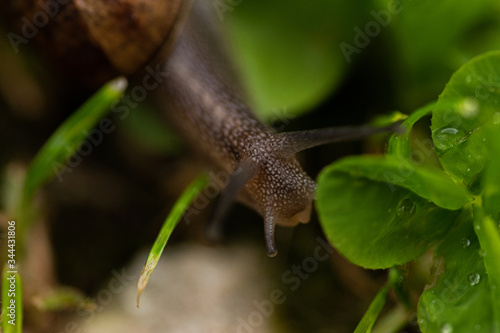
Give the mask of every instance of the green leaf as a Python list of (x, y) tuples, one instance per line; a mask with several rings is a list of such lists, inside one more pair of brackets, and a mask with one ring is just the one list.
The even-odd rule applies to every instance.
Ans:
[(5, 265), (2, 272), (2, 327), (4, 333), (21, 333), (23, 324), (23, 311), (22, 288), (21, 278), (16, 269), (15, 272)]
[(330, 171), (349, 173), (353, 177), (365, 177), (373, 181), (385, 182), (387, 187), (391, 189), (395, 186), (399, 186), (412, 191), (423, 198), (428, 199), (440, 207), (453, 210), (461, 208), (470, 198), (464, 187), (455, 183), (445, 174), (439, 171), (418, 167), (400, 157), (389, 155), (385, 157), (348, 157), (334, 164)]
[[(448, 231), (453, 224), (458, 212), (441, 209), (432, 203), (404, 187), (387, 182), (385, 175), (386, 171), (398, 167), (397, 161), (389, 159), (356, 157), (343, 160), (324, 169), (318, 177), (317, 199), (316, 204), (321, 224), (325, 233), (333, 245), (352, 262), (366, 268), (386, 268), (405, 263), (420, 256), (430, 247), (437, 243)], [(400, 184), (406, 184), (406, 180), (400, 176)], [(439, 189), (432, 189), (429, 193), (438, 193)], [(409, 179), (410, 185), (415, 180)], [(418, 174), (417, 179), (423, 174)], [(426, 179), (423, 175), (420, 179)]]
[(487, 275), (491, 288), (491, 301), (494, 314), (494, 318), (497, 323), (500, 323), (500, 238), (498, 226), (492, 219), (485, 215), (482, 207), (474, 206), (474, 229), (480, 244), (482, 251), (481, 253), (484, 258), (484, 264), (486, 268)]
[(192, 202), (200, 192), (208, 183), (208, 178), (205, 174), (197, 178), (186, 188), (177, 201), (164, 222), (162, 227), (152, 248), (143, 269), (138, 283), (137, 292), (137, 307), (139, 307), (140, 298), (148, 283), (149, 279), (157, 264), (160, 258), (164, 248), (172, 232)]
[[(500, 118), (500, 52), (491, 52), (476, 58), (465, 65), (453, 75), (434, 108), (432, 122), (433, 140), (437, 154), (444, 169), (459, 182), (472, 185), (477, 177), (481, 174), (482, 197), (475, 198), (479, 205), (483, 202), (485, 208), (475, 205), (473, 215), (471, 209), (464, 209), (459, 226), (449, 233), (436, 252), (442, 265), (437, 268), (435, 279), (430, 287), (421, 295), (418, 306), (419, 326), (424, 333), (445, 332), (500, 332), (500, 294), (498, 287), (500, 280), (500, 238), (497, 227), (491, 217), (499, 218), (500, 180), (498, 175), (500, 143), (498, 134)], [(475, 185), (474, 191), (481, 189)]]
[(482, 332), (493, 333), (498, 332), (498, 325), (495, 321), (492, 300), (492, 288), (485, 268), (480, 245), (472, 224), (472, 214), (470, 210), (464, 210), (459, 226), (450, 232), (437, 250), (440, 265), (436, 268), (435, 281), (424, 291), (419, 300), (418, 309), (419, 326), (423, 333), (439, 333), (446, 332), (461, 333)]
[(496, 221), (500, 220), (500, 153), (500, 132), (491, 128), (487, 132), (486, 138), (490, 149), (494, 152), (492, 155), (492, 159), (486, 168), (481, 182), (482, 188), (482, 192), (483, 206), (486, 214), (488, 214), (492, 219)]
[(56, 177), (61, 177), (62, 170), (70, 157), (75, 154), (83, 143), (88, 134), (98, 122), (109, 110), (112, 103), (120, 98), (126, 87), (126, 82), (123, 78), (119, 78), (110, 82), (105, 85), (82, 105), (79, 109), (56, 130), (40, 150), (30, 165), (27, 174), (25, 186), (25, 200), (29, 201), (39, 187), (48, 181)]
[(492, 287), (491, 297), (496, 321), (500, 323), (500, 240), (498, 223), (500, 216), (500, 137), (500, 133), (490, 128), (487, 132), (487, 138), (489, 146), (494, 153), (490, 162), (487, 166), (482, 181), (482, 197), (483, 207), (474, 206), (474, 225), (476, 234), (479, 240), (489, 281)]
[(453, 178), (460, 182), (470, 185), (482, 171), (491, 157), (491, 152), (488, 148), (486, 134), (487, 127), (494, 126), (499, 130), (500, 116), (500, 51), (493, 51), (475, 58), (459, 69), (451, 78), (440, 97), (433, 112), (431, 129), (436, 152), (443, 167)]

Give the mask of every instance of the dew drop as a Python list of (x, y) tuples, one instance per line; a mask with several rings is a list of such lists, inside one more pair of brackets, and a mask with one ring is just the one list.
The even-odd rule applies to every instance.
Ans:
[(493, 122), (495, 125), (500, 124), (500, 112), (495, 112), (493, 115)]
[(477, 285), (480, 281), (480, 275), (477, 273), (473, 273), (469, 275), (468, 278), (470, 285), (473, 286)]
[(445, 323), (441, 328), (441, 333), (452, 333), (453, 331), (453, 326), (451, 324), (447, 323)]
[(434, 133), (435, 140), (434, 140), (436, 148), (442, 151), (448, 150), (452, 148), (457, 144), (461, 142), (462, 138), (464, 137), (464, 133), (458, 129), (450, 127), (446, 127), (436, 130)]
[(472, 77), (473, 76), (469, 75), (466, 77), (466, 82), (469, 83), (473, 82), (472, 81)]
[(479, 103), (477, 99), (468, 97), (459, 102), (458, 109), (459, 114), (463, 117), (466, 118), (471, 118), (477, 116), (477, 115), (479, 111)]
[(398, 203), (396, 210), (397, 215), (401, 218), (403, 219), (407, 219), (411, 217), (415, 214), (416, 208), (416, 206), (414, 202), (408, 198), (405, 198)]
[(471, 243), (469, 239), (465, 238), (463, 239), (462, 240), (462, 247), (465, 248), (469, 247)]
[(480, 324), (476, 324), (474, 327), (474, 330), (479, 331), (481, 329), (481, 325)]

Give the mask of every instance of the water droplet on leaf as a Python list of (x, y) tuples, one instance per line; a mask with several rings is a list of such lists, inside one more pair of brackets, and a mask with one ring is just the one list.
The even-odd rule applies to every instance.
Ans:
[(480, 275), (477, 273), (473, 273), (469, 275), (468, 278), (470, 285), (473, 286), (477, 285), (480, 281)]
[(495, 125), (500, 124), (500, 112), (495, 112), (493, 115), (493, 122)]
[(471, 118), (477, 116), (477, 115), (479, 111), (479, 103), (477, 99), (468, 97), (459, 102), (458, 109), (458, 111), (461, 116), (465, 118)]
[(464, 134), (461, 130), (454, 128), (450, 127), (447, 127), (436, 130), (434, 135), (435, 139), (434, 141), (436, 148), (442, 151), (448, 150), (452, 148), (463, 140)]
[(451, 324), (447, 323), (445, 323), (441, 328), (441, 333), (452, 333), (453, 331), (453, 326)]
[(469, 247), (471, 243), (469, 239), (464, 238), (463, 240), (462, 238), (462, 247), (464, 248)]
[(400, 218), (405, 219), (412, 217), (415, 213), (416, 209), (416, 205), (415, 204), (411, 199), (407, 198), (405, 198), (399, 202), (397, 206), (396, 211), (397, 214)]

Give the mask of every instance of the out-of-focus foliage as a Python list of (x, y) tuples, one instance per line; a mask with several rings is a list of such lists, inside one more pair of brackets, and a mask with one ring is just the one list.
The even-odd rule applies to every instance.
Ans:
[(345, 58), (339, 47), (339, 42), (352, 40), (352, 28), (368, 20), (371, 6), (370, 2), (334, 1), (311, 0), (273, 1), (258, 0), (256, 1), (242, 1), (220, 16), (228, 23), (229, 32), (238, 64), (244, 73), (243, 78), (249, 90), (256, 111), (266, 118), (271, 117), (273, 110), (286, 107), (292, 115), (305, 112), (319, 103), (338, 86), (349, 68)]
[[(375, 69), (389, 60), (385, 75), (390, 76), (396, 83), (395, 88), (401, 107), (415, 107), (435, 97), (455, 70), (476, 55), (500, 47), (500, 2), (493, 0), (468, 1), (396, 0), (376, 0), (359, 2), (330, 0), (326, 1), (272, 1), (258, 0), (254, 1), (230, 1), (231, 5), (220, 11), (220, 16), (228, 25), (236, 56), (244, 73), (244, 78), (259, 113), (269, 117), (272, 109), (286, 107), (295, 113), (309, 110), (342, 83), (351, 70), (362, 65), (370, 76), (370, 68)], [(381, 55), (381, 59), (371, 59), (364, 55), (369, 47)]]

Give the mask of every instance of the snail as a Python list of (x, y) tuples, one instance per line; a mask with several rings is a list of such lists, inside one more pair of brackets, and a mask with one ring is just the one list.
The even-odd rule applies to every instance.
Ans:
[[(128, 0), (100, 1), (96, 0), (49, 0), (53, 3), (51, 20), (39, 32), (40, 43), (54, 60), (68, 58), (62, 66), (73, 76), (96, 86), (119, 74), (140, 78), (142, 69), (149, 64), (158, 63), (164, 76), (160, 86), (152, 92), (151, 98), (164, 117), (193, 145), (210, 157), (214, 164), (231, 175), (216, 209), (215, 220), (220, 220), (231, 203), (236, 197), (263, 216), (265, 240), (268, 254), (273, 257), (277, 252), (274, 239), (275, 225), (291, 226), (309, 222), (316, 184), (302, 169), (295, 157), (296, 152), (326, 143), (356, 138), (394, 129), (394, 126), (379, 128), (369, 126), (321, 129), (307, 131), (279, 133), (257, 119), (246, 102), (217, 24), (213, 7), (209, 1), (200, 0), (188, 1), (178, 0), (162, 1)], [(24, 12), (34, 13), (41, 4), (26, 0), (14, 2), (25, 4)], [(57, 44), (68, 39), (72, 41), (66, 45)]]

